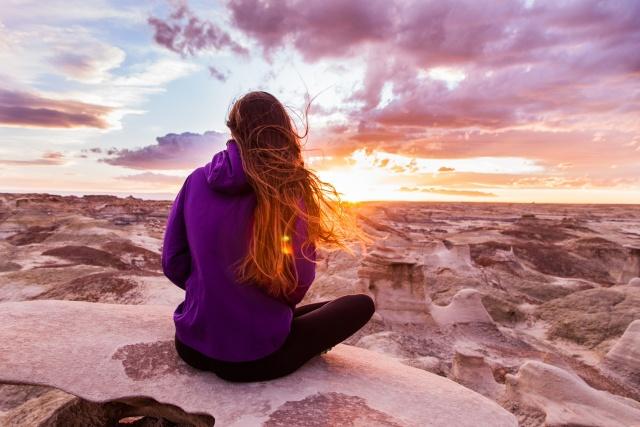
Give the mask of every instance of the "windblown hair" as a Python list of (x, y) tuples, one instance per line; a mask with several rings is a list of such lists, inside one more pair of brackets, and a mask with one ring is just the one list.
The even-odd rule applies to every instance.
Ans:
[(354, 238), (362, 242), (372, 242), (371, 238), (358, 227), (350, 205), (342, 201), (334, 186), (319, 179), (313, 171), (306, 168), (302, 156), (301, 140), (308, 135), (308, 113), (311, 103), (310, 99), (305, 109), (305, 133), (300, 135), (285, 107), (272, 95), (262, 90), (248, 93), (235, 101), (228, 115), (227, 124), (239, 149), (247, 179), (256, 194), (257, 202), (254, 214), (252, 234), (247, 255), (236, 264), (235, 273), (239, 283), (251, 282), (264, 289), (268, 294), (277, 297), (292, 293), (297, 286), (298, 276), (295, 266), (293, 240), (297, 218), (305, 221), (308, 227), (306, 240), (301, 245), (304, 254), (311, 244), (343, 249), (352, 254), (348, 240)]

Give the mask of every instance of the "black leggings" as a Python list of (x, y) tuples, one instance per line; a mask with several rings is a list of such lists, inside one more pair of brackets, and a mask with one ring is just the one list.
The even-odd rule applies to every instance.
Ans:
[(340, 297), (334, 300), (324, 301), (295, 307), (290, 333), (282, 346), (274, 352), (258, 360), (239, 362), (230, 362), (213, 359), (185, 345), (175, 338), (176, 349), (180, 357), (191, 366), (200, 370), (212, 371), (225, 380), (236, 382), (262, 381), (285, 376), (297, 370), (309, 360), (348, 338), (365, 325), (373, 315), (375, 308), (373, 300), (367, 294), (354, 294)]

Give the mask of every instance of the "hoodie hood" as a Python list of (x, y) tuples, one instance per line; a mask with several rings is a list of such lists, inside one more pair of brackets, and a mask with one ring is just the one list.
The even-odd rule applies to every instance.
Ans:
[(204, 166), (204, 171), (208, 185), (213, 189), (217, 191), (229, 194), (235, 194), (247, 192), (251, 189), (244, 171), (239, 149), (237, 143), (233, 138), (226, 141), (226, 149), (218, 152), (214, 155), (211, 161)]

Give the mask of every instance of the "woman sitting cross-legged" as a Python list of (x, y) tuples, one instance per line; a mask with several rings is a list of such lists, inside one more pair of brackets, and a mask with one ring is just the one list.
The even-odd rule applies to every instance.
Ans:
[[(371, 242), (370, 237), (359, 229), (333, 186), (322, 181), (303, 164), (300, 138), (284, 106), (271, 93), (249, 92), (234, 103), (226, 123), (232, 132), (225, 149), (214, 154), (211, 162), (194, 170), (186, 179), (173, 204), (167, 222), (162, 251), (162, 265), (165, 275), (175, 284), (185, 290), (185, 299), (176, 308), (174, 314), (176, 350), (183, 360), (197, 369), (211, 371), (226, 380), (242, 382), (267, 380), (289, 375), (310, 360), (351, 336), (368, 322), (375, 310), (373, 299), (365, 294), (353, 294), (326, 301), (298, 306), (315, 278), (316, 264), (316, 242), (352, 251), (346, 243), (348, 236)], [(332, 198), (325, 196), (326, 188), (331, 188)]]

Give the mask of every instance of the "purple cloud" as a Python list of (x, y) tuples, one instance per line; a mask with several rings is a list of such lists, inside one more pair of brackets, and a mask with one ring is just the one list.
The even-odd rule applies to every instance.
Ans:
[(216, 68), (212, 66), (209, 66), (208, 69), (211, 77), (212, 77), (222, 82), (226, 81), (228, 76)]
[(233, 40), (228, 33), (221, 29), (216, 24), (206, 20), (202, 20), (195, 16), (185, 3), (176, 5), (174, 10), (166, 20), (152, 16), (148, 18), (148, 23), (154, 28), (154, 40), (159, 44), (174, 52), (181, 54), (183, 57), (187, 55), (194, 55), (201, 51), (208, 50), (220, 50), (224, 48), (229, 48), (234, 52), (244, 56), (248, 55), (248, 50)]
[(100, 161), (113, 165), (128, 167), (132, 169), (153, 170), (189, 169), (203, 164), (210, 160), (213, 155), (224, 148), (229, 135), (214, 131), (208, 131), (203, 134), (186, 132), (181, 134), (172, 133), (156, 138), (157, 144), (136, 149), (111, 149), (106, 153), (114, 157), (101, 158)]
[[(611, 113), (637, 114), (640, 107), (634, 95), (640, 64), (637, 48), (640, 43), (640, 3), (633, 0), (606, 2), (594, 0), (559, 2), (548, 0), (537, 0), (528, 7), (524, 1), (483, 3), (470, 0), (403, 2), (318, 0), (303, 2), (299, 0), (231, 0), (228, 4), (235, 25), (259, 44), (266, 53), (292, 45), (307, 61), (363, 55), (368, 63), (363, 87), (355, 92), (349, 100), (362, 101), (363, 107), (352, 110), (349, 118), (351, 122), (362, 120), (383, 125), (389, 132), (400, 131), (392, 127), (413, 126), (451, 128), (481, 127), (491, 129), (540, 124), (559, 128), (591, 122), (590, 114), (601, 116)], [(434, 67), (454, 68), (465, 76), (453, 90), (447, 82), (425, 77), (425, 72)], [(392, 102), (378, 109), (383, 85), (392, 83)], [(385, 60), (380, 62), (378, 52), (384, 52)]]
[(31, 93), (10, 90), (0, 89), (0, 124), (23, 126), (59, 128), (90, 127), (103, 129), (109, 127), (105, 117), (111, 112), (113, 108), (69, 100), (58, 100), (50, 99)]

